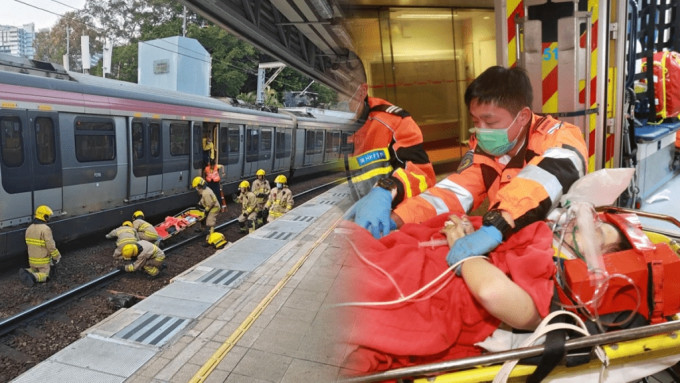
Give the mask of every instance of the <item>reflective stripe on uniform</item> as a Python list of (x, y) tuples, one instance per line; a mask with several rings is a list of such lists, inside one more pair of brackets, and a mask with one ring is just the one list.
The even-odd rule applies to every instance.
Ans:
[(46, 247), (46, 244), (44, 240), (40, 239), (30, 238), (26, 238), (25, 241), (27, 245), (32, 245), (42, 247)]
[(29, 264), (40, 265), (46, 265), (50, 264), (51, 260), (51, 258), (49, 257), (45, 257), (39, 258), (29, 257)]
[(548, 194), (554, 206), (562, 193), (563, 188), (558, 178), (553, 174), (535, 165), (528, 165), (518, 173), (517, 178), (520, 178), (536, 182), (544, 187)]
[(352, 177), (351, 180), (354, 183), (359, 183), (364, 181), (369, 180), (375, 177), (383, 176), (387, 174), (391, 173), (393, 168), (390, 166), (383, 167), (379, 167)]
[(584, 174), (585, 164), (582, 157), (579, 153), (574, 150), (559, 147), (547, 149), (543, 154), (543, 158), (565, 159), (569, 159), (573, 163), (575, 168), (579, 171), (579, 177), (582, 177)]
[(447, 206), (443, 200), (439, 197), (433, 195), (426, 191), (418, 195), (428, 202), (436, 211), (436, 215), (448, 212), (449, 210)]
[(455, 194), (461, 206), (465, 212), (469, 212), (473, 205), (474, 201), (474, 196), (464, 187), (446, 178), (434, 185), (439, 188), (447, 190)]

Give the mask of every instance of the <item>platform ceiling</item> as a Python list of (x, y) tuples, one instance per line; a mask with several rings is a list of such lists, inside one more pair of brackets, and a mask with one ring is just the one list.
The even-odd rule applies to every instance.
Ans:
[(493, 0), (299, 0), (182, 0), (188, 7), (230, 32), (250, 42), (261, 50), (312, 78), (347, 96), (353, 93), (362, 76), (356, 73), (359, 69), (350, 58), (348, 53), (352, 48), (352, 41), (342, 21), (351, 10), (362, 8), (401, 7), (493, 8)]

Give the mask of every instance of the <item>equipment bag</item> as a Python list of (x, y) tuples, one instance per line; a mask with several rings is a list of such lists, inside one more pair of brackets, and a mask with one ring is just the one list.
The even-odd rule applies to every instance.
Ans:
[[(664, 119), (677, 117), (680, 113), (680, 53), (672, 51), (663, 51), (657, 52), (653, 55), (654, 100), (657, 118), (662, 120)], [(642, 70), (645, 71), (646, 67), (646, 61), (643, 57), (642, 62)]]

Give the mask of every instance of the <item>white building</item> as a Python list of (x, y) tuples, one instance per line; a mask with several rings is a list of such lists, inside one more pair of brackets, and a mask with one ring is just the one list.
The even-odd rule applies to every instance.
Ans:
[(20, 56), (33, 59), (35, 54), (35, 50), (33, 45), (35, 37), (35, 25), (32, 23), (19, 27), (0, 25), (0, 53), (6, 53), (16, 56)]
[(205, 96), (210, 96), (211, 56), (197, 40), (180, 36), (153, 40), (139, 43), (138, 58), (138, 84)]

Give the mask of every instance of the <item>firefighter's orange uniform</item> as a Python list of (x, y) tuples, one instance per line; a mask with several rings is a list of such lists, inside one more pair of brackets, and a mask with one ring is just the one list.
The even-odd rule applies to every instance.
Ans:
[(35, 218), (33, 222), (27, 229), (25, 235), (25, 241), (27, 245), (29, 265), (29, 269), (20, 269), (20, 278), (23, 283), (29, 286), (37, 282), (46, 282), (49, 276), (52, 264), (56, 264), (60, 261), (61, 257), (60, 253), (56, 246), (51, 230), (47, 224), (52, 212), (48, 207), (41, 205), (36, 210)]
[(221, 176), (224, 176), (224, 166), (217, 164), (210, 164), (204, 168), (205, 181), (218, 199), (221, 201), (223, 211), (227, 210), (226, 209), (226, 202), (223, 195), (222, 190), (220, 183), (221, 179)]
[(240, 193), (237, 200), (241, 205), (241, 214), (238, 218), (241, 233), (242, 232), (251, 232), (255, 230), (256, 224), (256, 220), (258, 212), (258, 203), (256, 194), (251, 191), (249, 182), (244, 180), (239, 185)]
[(132, 272), (141, 269), (147, 274), (153, 277), (157, 276), (162, 268), (165, 257), (164, 251), (149, 241), (141, 240), (135, 243), (126, 245), (126, 246), (123, 252), (123, 259), (127, 261), (134, 260), (134, 263), (126, 264), (122, 269), (126, 272)]
[(264, 207), (270, 211), (266, 221), (270, 222), (273, 221), (292, 209), (294, 205), (294, 201), (292, 193), (286, 184), (287, 180), (285, 176), (281, 175), (276, 178), (277, 187), (272, 189), (270, 192), (269, 197)]
[(350, 139), (354, 146), (353, 156), (348, 159), (352, 190), (359, 197), (366, 195), (379, 179), (385, 177), (391, 177), (396, 181), (397, 193), (393, 200), (393, 206), (408, 198), (419, 194), (435, 184), (435, 176), (433, 168), (428, 156), (423, 147), (423, 138), (421, 130), (408, 112), (380, 98), (367, 97), (369, 111), (364, 124)]
[(123, 223), (123, 225), (110, 231), (106, 236), (107, 240), (108, 239), (116, 238), (116, 249), (114, 250), (113, 257), (115, 259), (121, 259), (121, 252), (124, 246), (128, 244), (133, 244), (137, 242), (139, 238), (137, 230), (133, 227), (131, 222), (127, 221)]
[(471, 148), (462, 159), (457, 172), (451, 175), (417, 197), (404, 201), (393, 212), (406, 223), (420, 222), (445, 212), (466, 213), (478, 207), (488, 195), (490, 209), (499, 209), (508, 212), (514, 220), (517, 230), (535, 221), (544, 219), (551, 208), (556, 205), (562, 193), (566, 192), (573, 182), (585, 174), (587, 153), (580, 129), (573, 125), (559, 121), (549, 116), (544, 117), (533, 115), (527, 141), (518, 154), (511, 158), (507, 155), (495, 157), (485, 153), (478, 148), (474, 135), (471, 140)]

